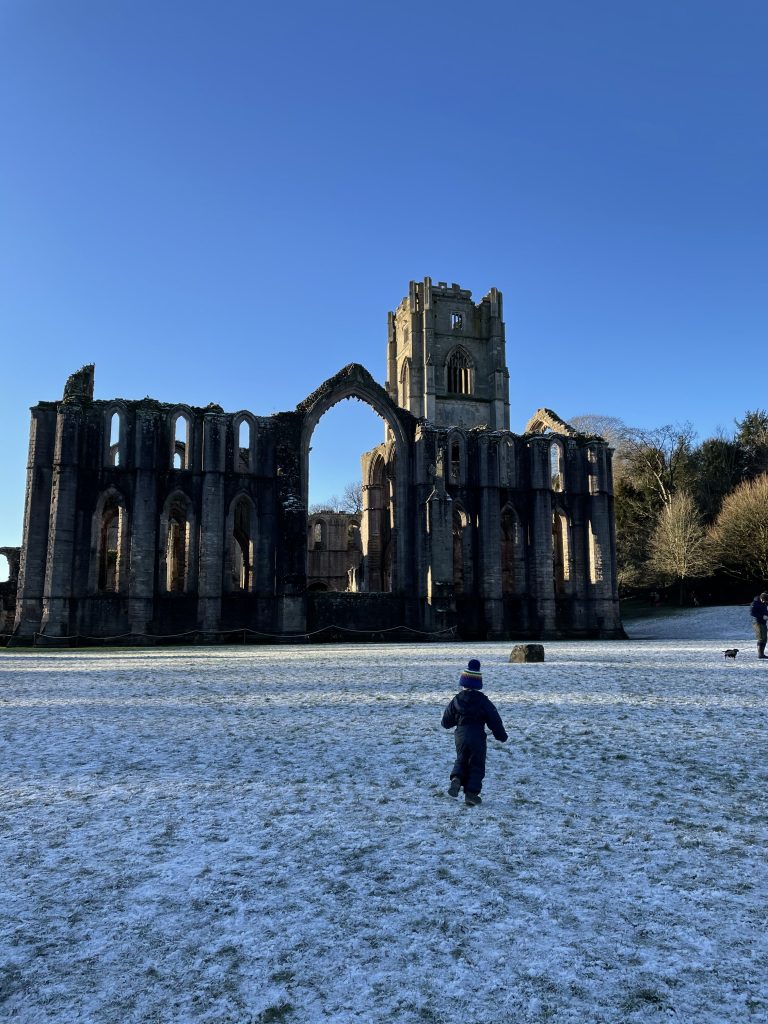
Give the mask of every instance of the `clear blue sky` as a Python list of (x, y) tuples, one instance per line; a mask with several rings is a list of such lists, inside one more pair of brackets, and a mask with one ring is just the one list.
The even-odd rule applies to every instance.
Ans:
[[(60, 397), (66, 376), (88, 360), (96, 362), (96, 397), (144, 397), (268, 413), (291, 408), (347, 362), (360, 361), (384, 383), (386, 312), (398, 304), (411, 278), (456, 281), (481, 298), (492, 284), (504, 291), (513, 428), (520, 431), (535, 408), (546, 404), (564, 417), (598, 411), (645, 427), (689, 418), (703, 439), (749, 409), (766, 407), (768, 297), (768, 5), (762, 0), (580, 0), (543, 0), (431, 4), (346, 2), (276, 4), (227, 0), (4, 0), (0, 5), (0, 330), (2, 334), (0, 545), (21, 542), (29, 406)], [(312, 498), (323, 498), (357, 475), (357, 453), (381, 439), (381, 424), (365, 406), (347, 402), (323, 418), (313, 439)]]

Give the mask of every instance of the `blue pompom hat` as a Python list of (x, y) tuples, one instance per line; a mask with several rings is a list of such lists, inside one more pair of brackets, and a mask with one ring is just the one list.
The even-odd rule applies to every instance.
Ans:
[(482, 689), (482, 676), (480, 670), (480, 662), (476, 659), (470, 659), (466, 670), (462, 672), (459, 680), (461, 687), (478, 690)]

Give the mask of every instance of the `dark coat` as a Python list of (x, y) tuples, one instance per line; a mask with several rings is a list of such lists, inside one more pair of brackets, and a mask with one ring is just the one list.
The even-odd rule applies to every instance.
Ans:
[(752, 603), (750, 614), (754, 618), (760, 623), (765, 623), (768, 612), (768, 605), (761, 601), (759, 597), (756, 597)]
[(468, 732), (479, 732), (483, 734), (486, 724), (497, 740), (504, 742), (508, 737), (497, 709), (487, 696), (480, 691), (472, 689), (462, 689), (448, 704), (442, 716), (442, 726), (447, 729), (455, 727)]

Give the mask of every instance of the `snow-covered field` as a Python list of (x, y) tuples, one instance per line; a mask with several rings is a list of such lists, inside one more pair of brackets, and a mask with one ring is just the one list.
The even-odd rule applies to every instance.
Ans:
[[(660, 619), (633, 624), (632, 633), (658, 637), (649, 641), (547, 644), (544, 665), (508, 665), (511, 643), (71, 652), (0, 652), (0, 836), (0, 1021), (25, 1022), (299, 1024), (363, 1022), (474, 1024), (677, 1022), (712, 1024), (768, 1020), (768, 833), (768, 667), (757, 662), (745, 609), (701, 609), (689, 616)], [(482, 660), (486, 691), (496, 701), (511, 737), (505, 746), (490, 740), (484, 804), (474, 809), (445, 795), (454, 742), (438, 723), (463, 663), (474, 654)], [(726, 645), (743, 649), (734, 664), (721, 656)]]

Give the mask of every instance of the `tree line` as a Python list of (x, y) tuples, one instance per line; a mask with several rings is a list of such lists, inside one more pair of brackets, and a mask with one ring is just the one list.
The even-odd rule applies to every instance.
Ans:
[(614, 482), (619, 592), (624, 597), (648, 593), (659, 589), (674, 590), (681, 604), (700, 594), (705, 598), (743, 600), (768, 584), (768, 413), (761, 409), (746, 412), (730, 437), (722, 432), (699, 443), (691, 423), (669, 424), (652, 429), (632, 428), (618, 418), (595, 415), (576, 416), (570, 422), (582, 433), (601, 435), (614, 447)]

